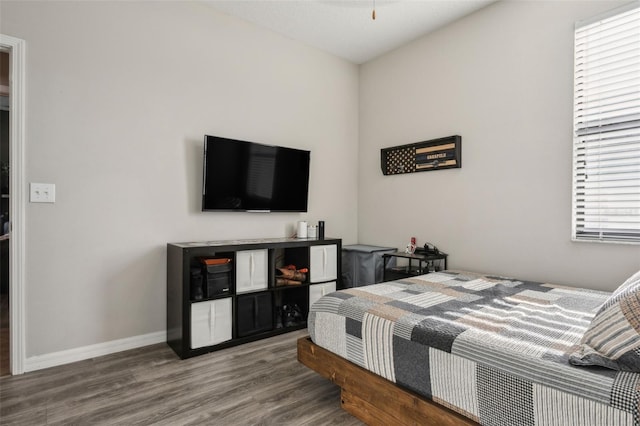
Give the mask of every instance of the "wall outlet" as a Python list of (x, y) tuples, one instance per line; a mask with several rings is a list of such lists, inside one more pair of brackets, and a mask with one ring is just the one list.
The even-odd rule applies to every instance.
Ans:
[(55, 203), (55, 184), (35, 183), (30, 183), (30, 202), (37, 203)]

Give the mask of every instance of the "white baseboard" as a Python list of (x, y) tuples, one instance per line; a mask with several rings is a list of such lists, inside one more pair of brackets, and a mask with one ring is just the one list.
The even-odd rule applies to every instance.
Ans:
[(24, 365), (24, 372), (28, 372), (79, 361), (127, 350), (146, 346), (159, 343), (166, 341), (166, 331), (163, 331), (101, 343), (37, 356), (27, 358)]

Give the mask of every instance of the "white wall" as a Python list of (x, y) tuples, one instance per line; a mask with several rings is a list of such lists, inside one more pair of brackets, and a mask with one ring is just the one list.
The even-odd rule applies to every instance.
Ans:
[[(1, 2), (0, 32), (26, 40), (27, 52), (26, 181), (56, 183), (56, 204), (28, 204), (26, 230), (26, 353), (31, 357), (165, 330), (166, 242), (288, 236), (297, 220), (325, 220), (328, 236), (342, 237), (345, 244), (356, 242), (357, 198), (358, 69), (355, 65), (194, 3), (185, 2)], [(310, 200), (308, 214), (200, 213), (203, 137), (205, 133), (311, 150)]]
[[(509, 1), (496, 3), (445, 28), (362, 66), (360, 76), (359, 212), (358, 231), (359, 242), (404, 247), (411, 236), (417, 237), (419, 245), (428, 240), (450, 254), (449, 267), (608, 290), (613, 290), (627, 277), (640, 268), (640, 250), (639, 246), (571, 242), (572, 87), (574, 23), (626, 2), (581, 2)], [(380, 168), (380, 148), (454, 135), (462, 135), (462, 168), (383, 177)]]

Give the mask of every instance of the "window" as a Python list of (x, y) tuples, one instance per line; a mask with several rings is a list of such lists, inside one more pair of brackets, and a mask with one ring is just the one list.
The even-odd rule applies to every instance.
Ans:
[(640, 2), (635, 2), (592, 20), (577, 23), (575, 31), (574, 123), (572, 227), (574, 240), (630, 242), (640, 243)]

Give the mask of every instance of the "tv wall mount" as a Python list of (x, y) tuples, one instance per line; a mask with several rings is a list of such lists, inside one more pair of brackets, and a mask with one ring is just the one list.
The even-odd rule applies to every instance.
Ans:
[(381, 149), (381, 167), (383, 175), (393, 175), (453, 168), (461, 168), (461, 136), (455, 135), (447, 137), (410, 144)]

